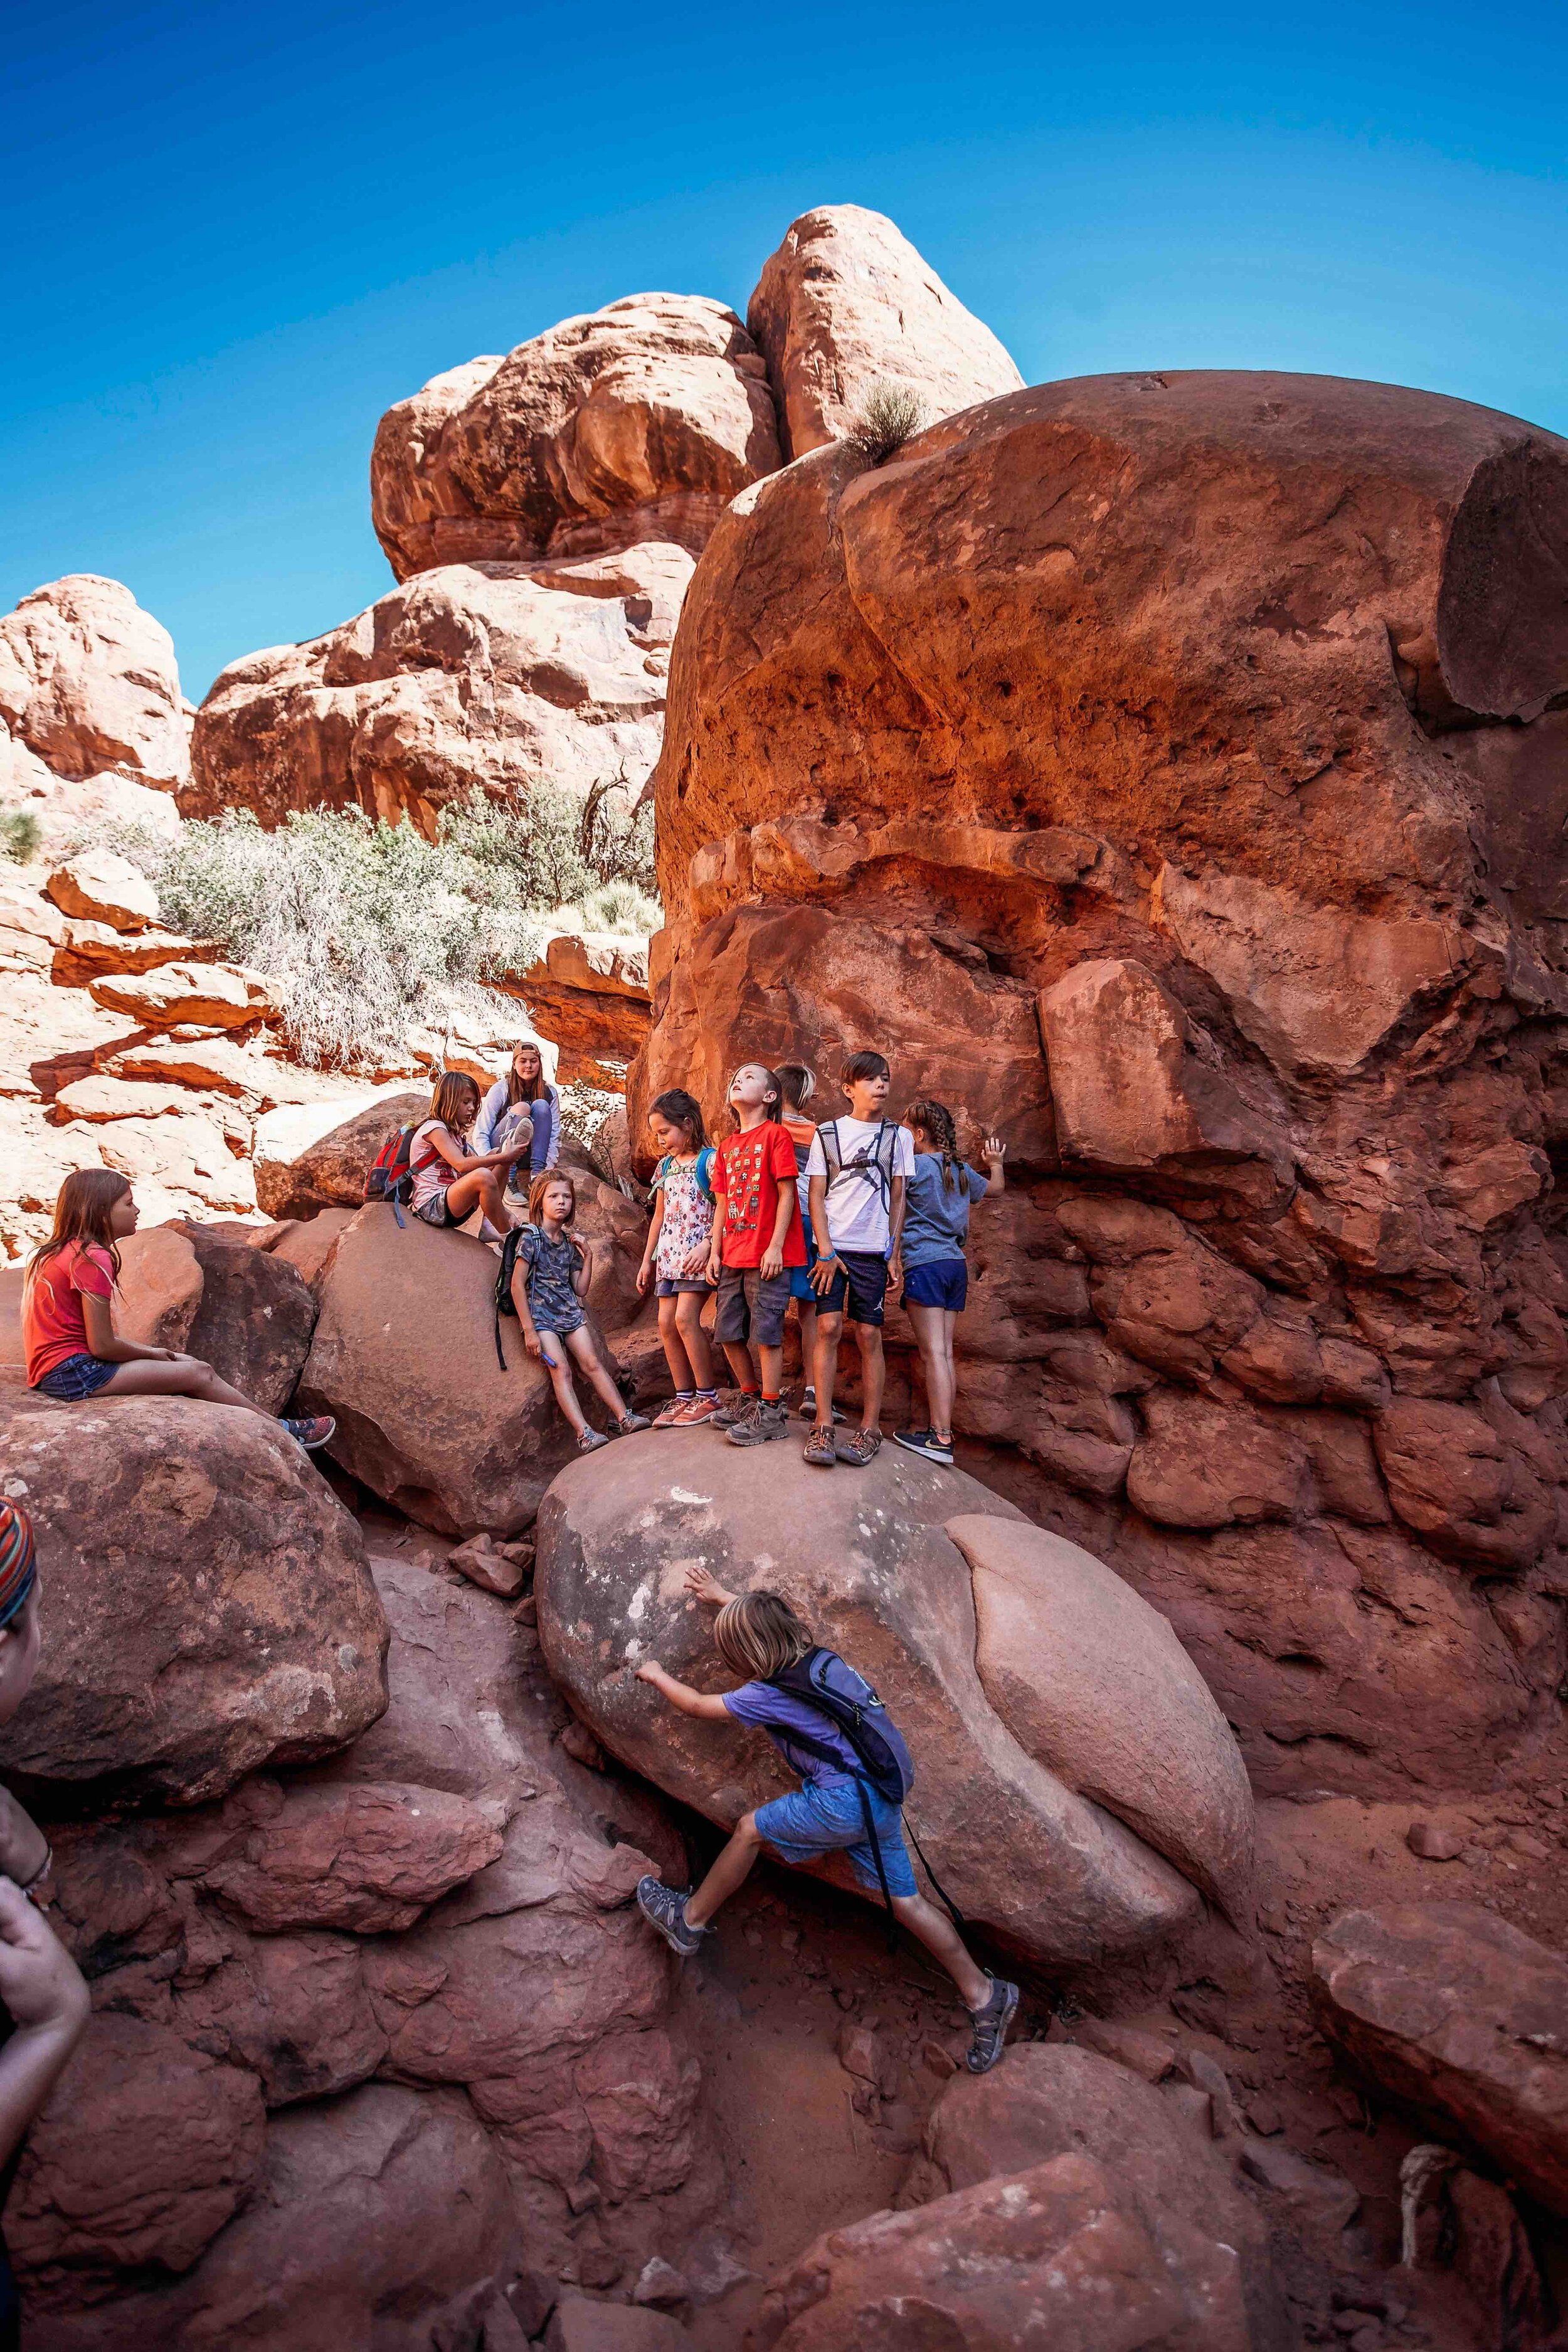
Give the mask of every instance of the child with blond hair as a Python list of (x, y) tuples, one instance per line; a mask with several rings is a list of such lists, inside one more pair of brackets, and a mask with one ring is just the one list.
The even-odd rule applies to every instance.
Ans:
[(585, 1453), (603, 1447), (610, 1439), (589, 1425), (577, 1399), (572, 1367), (575, 1363), (612, 1415), (611, 1435), (621, 1436), (649, 1428), (648, 1419), (629, 1410), (595, 1349), (583, 1302), (593, 1279), (595, 1259), (592, 1244), (569, 1232), (576, 1213), (575, 1185), (569, 1176), (558, 1171), (542, 1172), (533, 1179), (528, 1199), (528, 1223), (507, 1248), (514, 1252), (509, 1289), (528, 1354), (545, 1364), (560, 1411), (576, 1434), (579, 1450)]

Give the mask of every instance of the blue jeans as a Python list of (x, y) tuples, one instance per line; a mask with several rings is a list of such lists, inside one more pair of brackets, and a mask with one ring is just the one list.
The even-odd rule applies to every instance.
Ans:
[[(837, 1778), (806, 1785), (757, 1809), (754, 1817), (758, 1832), (786, 1864), (800, 1864), (832, 1851), (845, 1851), (863, 1887), (880, 1895), (875, 1856), (866, 1833), (859, 1788), (854, 1780)], [(896, 1897), (913, 1896), (918, 1889), (902, 1836), (900, 1810), (868, 1788), (867, 1794), (890, 1894)]]

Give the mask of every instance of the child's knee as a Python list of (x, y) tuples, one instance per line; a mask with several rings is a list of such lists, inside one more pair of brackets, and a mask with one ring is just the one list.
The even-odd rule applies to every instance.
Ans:
[(748, 1812), (738, 1821), (732, 1834), (734, 1838), (749, 1845), (760, 1845), (763, 1842), (762, 1834), (757, 1827), (755, 1812)]

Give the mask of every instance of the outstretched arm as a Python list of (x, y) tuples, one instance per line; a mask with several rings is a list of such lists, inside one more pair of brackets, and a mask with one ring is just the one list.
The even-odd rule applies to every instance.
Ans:
[(0, 2053), (0, 2163), (10, 2157), (46, 2100), (88, 2021), (91, 2007), (87, 1987), (74, 1963), (42, 1916), (9, 1879), (0, 1878), (0, 1999), (15, 2021), (16, 2030)]
[(986, 1160), (990, 1192), (998, 1195), (1005, 1191), (1005, 1182), (1004, 1163), (1006, 1146), (1000, 1137), (992, 1134), (984, 1139), (983, 1155)]
[(647, 1661), (637, 1668), (637, 1678), (650, 1684), (672, 1705), (684, 1714), (703, 1719), (719, 1720), (729, 1719), (722, 1696), (701, 1693), (668, 1674), (654, 1661)]

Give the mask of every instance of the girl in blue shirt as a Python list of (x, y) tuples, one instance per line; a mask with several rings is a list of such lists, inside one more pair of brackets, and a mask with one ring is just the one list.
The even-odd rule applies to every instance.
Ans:
[(945, 1105), (930, 1099), (911, 1105), (905, 1119), (914, 1141), (914, 1172), (908, 1181), (901, 1251), (904, 1277), (902, 1303), (913, 1327), (924, 1370), (930, 1427), (895, 1432), (896, 1444), (943, 1465), (953, 1463), (952, 1417), (956, 1381), (953, 1354), (953, 1329), (966, 1302), (968, 1276), (964, 1254), (972, 1203), (1005, 1191), (1005, 1143), (996, 1136), (986, 1137), (983, 1149), (989, 1173), (984, 1177), (959, 1158), (954, 1118)]

